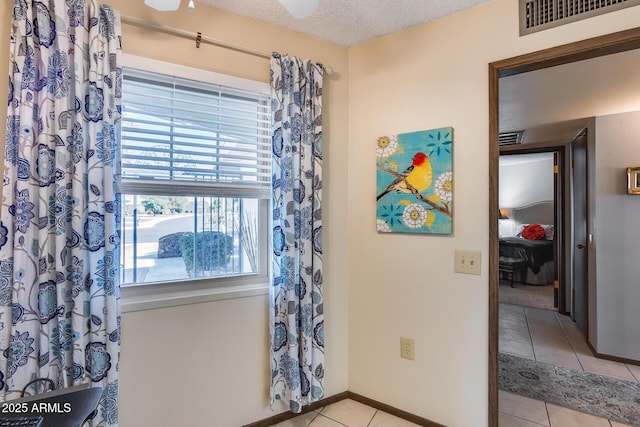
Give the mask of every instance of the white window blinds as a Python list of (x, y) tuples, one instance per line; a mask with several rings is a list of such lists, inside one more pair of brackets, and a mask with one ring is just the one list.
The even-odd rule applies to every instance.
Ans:
[(219, 196), (236, 195), (263, 198), (270, 197), (270, 169), (271, 165), (270, 144), (270, 101), (268, 95), (181, 78), (125, 68), (123, 84), (122, 145), (122, 179), (127, 191), (149, 191), (159, 186), (176, 194), (210, 194), (213, 188)]

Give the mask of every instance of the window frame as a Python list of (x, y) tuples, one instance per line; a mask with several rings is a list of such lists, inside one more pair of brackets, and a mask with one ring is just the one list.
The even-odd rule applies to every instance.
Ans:
[[(238, 275), (166, 282), (156, 282), (121, 285), (121, 312), (128, 312), (168, 307), (180, 305), (239, 298), (268, 294), (271, 270), (270, 265), (270, 207), (271, 201), (267, 199), (258, 199), (258, 218), (263, 218), (258, 223), (258, 244), (259, 256), (257, 273), (243, 273)], [(190, 79), (269, 95), (270, 87), (268, 83), (255, 81), (142, 57), (123, 53), (123, 67)], [(136, 190), (137, 194), (141, 188), (136, 184), (132, 184), (126, 191)], [(124, 184), (121, 193), (125, 195)]]

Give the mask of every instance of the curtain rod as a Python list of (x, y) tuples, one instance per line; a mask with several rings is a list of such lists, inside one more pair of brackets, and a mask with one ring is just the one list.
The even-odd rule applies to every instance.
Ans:
[[(266, 59), (271, 59), (271, 54), (265, 53), (250, 49), (227, 42), (207, 37), (203, 37), (201, 33), (199, 32), (195, 35), (191, 32), (172, 27), (165, 26), (154, 22), (145, 20), (138, 18), (122, 15), (121, 20), (122, 23), (134, 26), (152, 29), (161, 32), (192, 40), (196, 41), (196, 46), (199, 47), (201, 42), (247, 54)], [(333, 72), (333, 67), (324, 67), (324, 70), (327, 75), (331, 75)]]
[(190, 32), (176, 28), (166, 26), (150, 21), (123, 15), (121, 17), (121, 21), (126, 24), (140, 27), (149, 28), (158, 31), (178, 36), (184, 38), (196, 41), (197, 47), (202, 42), (248, 54), (266, 59), (270, 59), (272, 55), (239, 46), (226, 42), (206, 37), (202, 37), (201, 33), (194, 34)]

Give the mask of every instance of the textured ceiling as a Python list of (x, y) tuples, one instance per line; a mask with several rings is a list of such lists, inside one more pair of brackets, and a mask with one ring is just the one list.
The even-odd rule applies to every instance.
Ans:
[[(463, 10), (488, 1), (489, 0), (320, 0), (317, 11), (310, 17), (299, 20), (292, 18), (283, 6), (276, 0), (196, 0), (196, 11), (198, 2), (236, 14), (260, 20), (343, 46), (351, 46)], [(182, 7), (186, 7), (186, 1), (184, 1)]]

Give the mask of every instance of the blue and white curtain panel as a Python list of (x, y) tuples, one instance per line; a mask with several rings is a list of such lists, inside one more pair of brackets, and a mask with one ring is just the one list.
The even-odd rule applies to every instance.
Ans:
[(271, 59), (271, 85), (273, 124), (272, 144), (273, 154), (272, 170), (273, 208), (273, 281), (270, 294), (271, 398), (272, 407), (277, 400), (283, 401), (292, 412), (301, 412), (302, 408), (320, 399), (324, 394), (324, 337), (322, 243), (322, 101), (323, 71), (321, 65), (274, 53)]
[(121, 41), (120, 18), (115, 10), (91, 0), (15, 0), (11, 32), (9, 86), (0, 231), (0, 399), (15, 399), (28, 382), (36, 378), (50, 378), (59, 389), (87, 382), (103, 389), (93, 426), (116, 426), (118, 422), (117, 404), (120, 337), (119, 230), (120, 205), (118, 159), (121, 87)]

